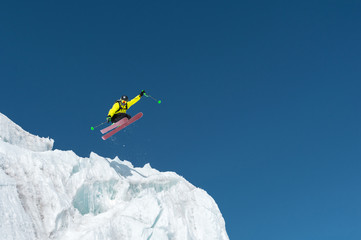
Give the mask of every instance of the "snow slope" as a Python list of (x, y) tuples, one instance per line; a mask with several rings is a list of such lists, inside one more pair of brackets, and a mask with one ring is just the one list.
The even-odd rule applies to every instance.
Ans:
[(91, 153), (89, 158), (81, 158), (71, 151), (52, 150), (54, 141), (48, 138), (40, 138), (27, 132), (0, 113), (0, 238), (9, 240), (48, 239), (66, 240), (73, 239), (112, 239), (161, 240), (170, 239), (174, 240), (197, 239), (218, 240), (229, 239), (225, 229), (225, 223), (216, 203), (204, 190), (197, 188), (180, 176), (173, 172), (159, 172), (148, 164), (141, 168), (134, 167), (130, 162), (106, 158)]

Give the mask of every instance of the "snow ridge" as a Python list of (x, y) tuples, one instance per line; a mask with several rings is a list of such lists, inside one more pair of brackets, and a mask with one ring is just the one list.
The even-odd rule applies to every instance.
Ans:
[(134, 167), (129, 161), (122, 161), (118, 158), (112, 159), (101, 157), (94, 153), (90, 154), (89, 158), (81, 158), (71, 151), (52, 150), (53, 140), (33, 136), (23, 130), (0, 113), (0, 219), (0, 238), (22, 240), (35, 239), (77, 240), (110, 239), (129, 239), (160, 240), (167, 239), (178, 240), (191, 239), (224, 240), (229, 239), (225, 229), (225, 223), (216, 203), (204, 190), (197, 188), (180, 176), (173, 172), (159, 172), (148, 164), (141, 168)]
[(4, 115), (0, 112), (0, 139), (5, 142), (30, 150), (35, 151), (47, 151), (53, 149), (54, 140), (52, 139), (35, 136), (27, 132), (17, 125)]

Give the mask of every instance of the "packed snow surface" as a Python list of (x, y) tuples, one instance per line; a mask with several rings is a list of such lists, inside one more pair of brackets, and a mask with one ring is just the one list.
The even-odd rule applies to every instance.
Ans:
[(91, 153), (89, 158), (81, 158), (71, 151), (52, 150), (54, 142), (52, 139), (35, 136), (27, 132), (0, 113), (0, 239), (13, 240), (46, 239), (69, 240), (119, 239), (124, 240), (179, 240), (191, 239), (200, 240), (218, 240), (229, 239), (225, 229), (225, 223), (216, 203), (205, 191), (192, 185), (182, 177), (173, 172), (159, 172), (148, 164), (141, 168), (134, 167), (130, 162), (106, 158)]

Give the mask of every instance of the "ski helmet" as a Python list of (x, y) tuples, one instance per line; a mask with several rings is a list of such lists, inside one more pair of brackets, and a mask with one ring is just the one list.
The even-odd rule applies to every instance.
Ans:
[(126, 101), (128, 101), (128, 96), (124, 95), (121, 97), (121, 100)]

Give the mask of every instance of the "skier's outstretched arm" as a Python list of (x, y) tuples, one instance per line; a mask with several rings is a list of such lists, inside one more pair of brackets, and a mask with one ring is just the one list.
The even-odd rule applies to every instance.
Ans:
[(129, 109), (133, 104), (135, 104), (137, 102), (138, 102), (145, 92), (146, 91), (142, 90), (141, 93), (127, 103)]

